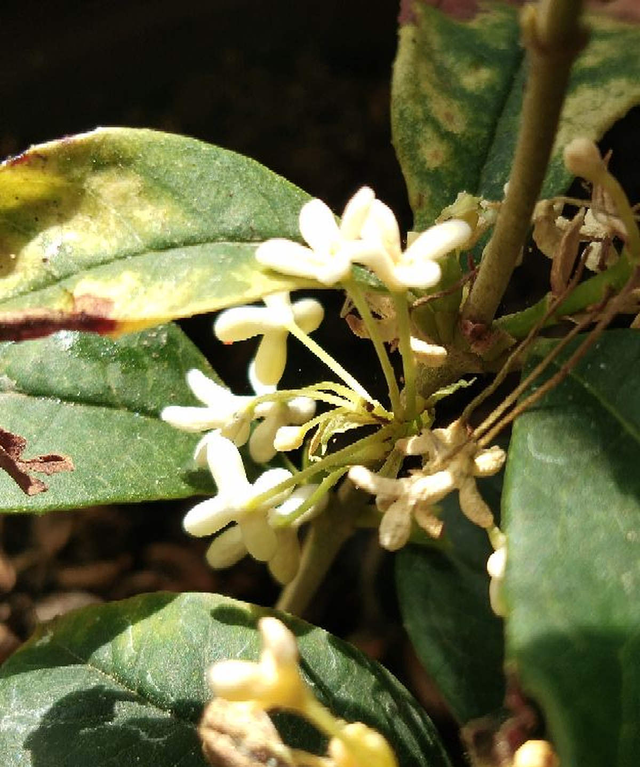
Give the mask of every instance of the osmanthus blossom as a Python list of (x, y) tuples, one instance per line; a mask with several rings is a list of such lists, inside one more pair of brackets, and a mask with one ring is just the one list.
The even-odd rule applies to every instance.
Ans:
[(352, 263), (357, 263), (370, 268), (392, 292), (403, 292), (410, 288), (428, 288), (437, 284), (442, 276), (436, 259), (464, 245), (471, 237), (472, 229), (465, 221), (455, 219), (436, 225), (419, 235), (403, 253), (398, 223), (392, 211), (376, 198), (371, 188), (363, 187), (351, 198), (345, 210), (339, 227), (327, 205), (319, 200), (312, 200), (303, 207), (300, 214), (300, 231), (309, 248), (285, 239), (272, 239), (262, 244), (256, 251), (256, 258), (260, 263), (284, 274), (314, 279), (326, 285), (333, 285), (350, 277)]
[(398, 479), (383, 477), (362, 466), (355, 466), (350, 469), (349, 476), (356, 486), (375, 495), (377, 507), (384, 513), (379, 532), (381, 545), (390, 550), (396, 550), (405, 545), (409, 537), (413, 519), (430, 534), (437, 536), (442, 528), (432, 507), (452, 491), (458, 490), (461, 510), (473, 522), (482, 528), (491, 528), (494, 524), (492, 512), (478, 491), (475, 479), (492, 475), (499, 472), (507, 455), (497, 446), (481, 450), (472, 440), (468, 440), (465, 428), (460, 421), (455, 421), (445, 429), (425, 430), (418, 436), (398, 440), (395, 447), (406, 455), (426, 455), (422, 470), (414, 472), (409, 476)]
[(257, 623), (263, 645), (258, 662), (233, 659), (215, 662), (208, 671), (207, 680), (210, 688), (217, 698), (237, 704), (251, 704), (261, 711), (277, 708), (297, 713), (309, 721), (330, 738), (328, 746), (328, 757), (319, 757), (297, 752), (300, 759), (291, 759), (297, 764), (323, 764), (327, 767), (398, 767), (398, 762), (389, 744), (381, 734), (360, 722), (347, 723), (336, 718), (317, 701), (301, 674), (299, 653), (294, 635), (275, 617), (263, 617)]
[[(229, 389), (207, 377), (200, 370), (192, 369), (187, 374), (187, 383), (196, 397), (203, 403), (203, 407), (193, 406), (167, 406), (161, 413), (161, 418), (175, 427), (188, 432), (219, 430), (221, 435), (233, 441), (235, 445), (242, 446), (249, 440), (249, 452), (253, 460), (261, 464), (271, 460), (277, 452), (274, 442), (278, 431), (283, 427), (299, 427), (315, 415), (315, 402), (310, 398), (302, 396), (281, 400), (265, 401), (254, 405), (257, 396), (276, 393), (276, 387), (262, 385), (254, 374), (252, 364), (249, 376), (256, 396), (235, 395)], [(251, 431), (251, 422), (258, 419), (262, 421)]]
[(291, 304), (289, 293), (279, 292), (264, 297), (264, 306), (244, 306), (231, 308), (221, 313), (214, 324), (214, 334), (225, 343), (232, 343), (262, 335), (254, 361), (256, 378), (263, 385), (277, 385), (285, 369), (287, 353), (287, 337), (291, 325), (296, 325), (307, 334), (317, 329), (322, 321), (324, 314), (323, 306), (314, 299), (302, 299)]
[(437, 259), (465, 245), (472, 235), (472, 230), (468, 223), (461, 219), (453, 219), (435, 225), (418, 235), (408, 247), (403, 251), (398, 223), (391, 209), (379, 200), (375, 199), (371, 205), (369, 215), (363, 227), (362, 236), (370, 245), (375, 243), (379, 246), (372, 249), (358, 262), (369, 267), (392, 292), (402, 292), (410, 288), (426, 289), (434, 286), (440, 281), (441, 271)]
[(218, 569), (230, 566), (248, 553), (257, 560), (267, 562), (275, 577), (281, 582), (289, 581), (296, 575), (299, 559), (299, 548), (295, 528), (320, 510), (321, 506), (313, 506), (295, 522), (295, 527), (274, 529), (276, 523), (296, 511), (316, 488), (313, 484), (294, 489), (292, 486), (276, 494), (263, 503), (255, 505), (255, 499), (292, 477), (291, 471), (280, 468), (267, 470), (252, 483), (248, 481), (240, 452), (233, 442), (214, 431), (202, 438), (196, 449), (195, 462), (207, 464), (218, 489), (217, 495), (201, 502), (189, 511), (183, 521), (184, 529), (190, 534), (200, 537), (222, 532), (212, 543), (207, 553), (207, 560), (211, 566)]
[(302, 207), (299, 216), (299, 226), (301, 234), (307, 246), (282, 238), (274, 238), (261, 244), (255, 253), (258, 262), (279, 272), (293, 276), (314, 279), (329, 287), (350, 277), (352, 263), (368, 251), (369, 245), (361, 239), (361, 232), (375, 196), (371, 188), (363, 187), (348, 201), (339, 226), (329, 207), (319, 199), (311, 200)]
[(176, 428), (189, 432), (199, 432), (218, 429), (224, 437), (231, 439), (238, 445), (245, 444), (249, 437), (251, 418), (244, 413), (256, 397), (236, 395), (224, 386), (216, 382), (197, 369), (190, 369), (186, 375), (187, 384), (197, 399), (202, 402), (203, 406), (169, 406), (164, 408), (160, 415), (162, 419)]

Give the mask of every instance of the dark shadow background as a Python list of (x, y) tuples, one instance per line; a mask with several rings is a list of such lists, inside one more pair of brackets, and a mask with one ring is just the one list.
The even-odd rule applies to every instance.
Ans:
[(2, 5), (0, 40), (0, 102), (2, 106), (0, 154), (14, 154), (37, 142), (106, 125), (150, 127), (189, 135), (251, 156), (338, 210), (361, 184), (370, 184), (408, 222), (409, 215), (401, 174), (391, 147), (389, 125), (389, 76), (396, 43), (397, 0), (180, 0), (68, 0), (51, 4), (36, 0), (9, 0)]

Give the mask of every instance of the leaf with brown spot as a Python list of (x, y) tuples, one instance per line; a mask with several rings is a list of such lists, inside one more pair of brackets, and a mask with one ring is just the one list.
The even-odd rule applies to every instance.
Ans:
[(69, 457), (56, 454), (45, 454), (32, 459), (23, 459), (22, 454), (27, 445), (27, 440), (23, 437), (0, 428), (0, 467), (11, 476), (24, 493), (30, 496), (46, 491), (49, 487), (39, 479), (31, 476), (31, 472), (37, 472), (49, 475), (60, 472), (74, 471), (73, 461)]
[(29, 488), (44, 489), (29, 475), (31, 471), (49, 472), (61, 466), (55, 462), (60, 457), (43, 455), (26, 461), (22, 456), (26, 439), (31, 454), (47, 453), (50, 448), (73, 457), (75, 471), (51, 481), (49, 491), (27, 498), (10, 479), (0, 472), (0, 513), (44, 513), (52, 510), (79, 508), (101, 504), (151, 501), (210, 493), (216, 490), (210, 473), (193, 465), (193, 453), (200, 435), (181, 432), (159, 418), (164, 405), (199, 405), (186, 382), (186, 372), (195, 367), (210, 377), (216, 377), (210, 365), (176, 325), (168, 325), (115, 339), (65, 330), (44, 338), (16, 343), (0, 343), (0, 409), (4, 431), (0, 433), (0, 463), (27, 493)]

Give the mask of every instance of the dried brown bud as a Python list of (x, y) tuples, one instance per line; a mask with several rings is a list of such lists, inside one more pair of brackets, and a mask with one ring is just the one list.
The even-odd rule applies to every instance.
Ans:
[(206, 706), (198, 731), (202, 742), (203, 753), (213, 767), (261, 767), (265, 765), (272, 767), (294, 767), (295, 763), (290, 750), (282, 741), (275, 727), (264, 710), (250, 702), (230, 702), (222, 698), (216, 698)]

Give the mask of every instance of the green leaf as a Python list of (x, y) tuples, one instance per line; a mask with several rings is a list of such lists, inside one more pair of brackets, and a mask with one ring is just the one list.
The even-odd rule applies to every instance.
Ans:
[[(392, 88), (392, 121), (394, 145), (405, 176), (417, 230), (431, 225), (442, 209), (453, 202), (458, 192), (464, 191), (491, 199), (502, 199), (515, 147), (525, 76), (525, 62), (519, 40), (518, 9), (502, 3), (486, 2), (473, 19), (455, 19), (428, 4), (416, 2), (413, 7), (414, 21), (401, 27)], [(563, 193), (572, 179), (562, 164), (562, 148), (578, 135), (597, 140), (640, 99), (640, 64), (637, 27), (596, 14), (587, 18), (593, 33), (589, 44), (574, 66), (555, 147), (543, 189), (544, 197)]]
[(191, 458), (199, 435), (186, 434), (160, 420), (159, 413), (168, 404), (190, 405), (199, 404), (186, 384), (185, 373), (194, 366), (214, 378), (215, 374), (203, 356), (176, 325), (168, 325), (113, 340), (95, 335), (65, 331), (40, 340), (0, 344), (0, 426), (28, 439), (25, 457), (54, 452), (71, 456), (76, 470), (47, 478), (49, 491), (27, 498), (7, 475), (0, 472), (0, 512), (40, 512), (116, 502), (133, 502), (169, 498), (180, 498), (215, 490), (208, 471), (196, 471)]
[[(510, 610), (507, 622), (507, 657), (520, 676), (524, 689), (542, 706), (564, 767), (631, 767), (637, 764), (640, 750), (640, 663), (640, 430), (640, 335), (631, 330), (608, 331), (567, 378), (515, 422), (507, 466), (503, 511), (508, 539), (508, 561), (504, 593)], [(554, 341), (538, 343), (531, 365), (553, 348)], [(568, 351), (551, 367), (550, 376), (567, 357)]]
[[(461, 512), (457, 498), (451, 495), (440, 503), (449, 545), (441, 550), (431, 547), (406, 546), (396, 557), (396, 579), (403, 622), (420, 660), (435, 682), (460, 724), (499, 711), (506, 691), (503, 670), (503, 622), (495, 616), (490, 607), (488, 595), (489, 581), (485, 564), (492, 550), (485, 532), (468, 521)], [(481, 484), (483, 493), (497, 505), (499, 501), (499, 493), (487, 493), (486, 487), (494, 478)]]
[[(117, 765), (121, 767), (204, 767), (195, 728), (210, 694), (205, 685), (205, 671), (213, 661), (230, 658), (258, 659), (259, 649), (256, 621), (269, 611), (218, 596), (205, 594), (154, 594), (80, 610), (38, 629), (35, 636), (3, 666), (0, 675), (0, 761), (6, 767), (76, 767)], [(447, 767), (449, 763), (430, 721), (403, 687), (384, 669), (347, 644), (292, 617), (281, 616), (298, 637), (303, 671), (319, 699), (340, 718), (363, 721), (388, 737), (403, 767)], [(324, 745), (316, 733), (296, 718), (289, 716), (282, 729), (284, 739), (298, 747), (316, 750)]]
[(298, 212), (308, 197), (300, 190), (250, 159), (188, 138), (146, 130), (108, 128), (37, 146), (0, 166), (0, 311), (42, 307), (71, 313), (86, 312), (115, 322), (115, 330), (130, 331), (237, 303), (250, 302), (268, 293), (298, 286), (302, 281), (264, 272), (254, 260), (256, 243), (275, 236), (298, 239)]

